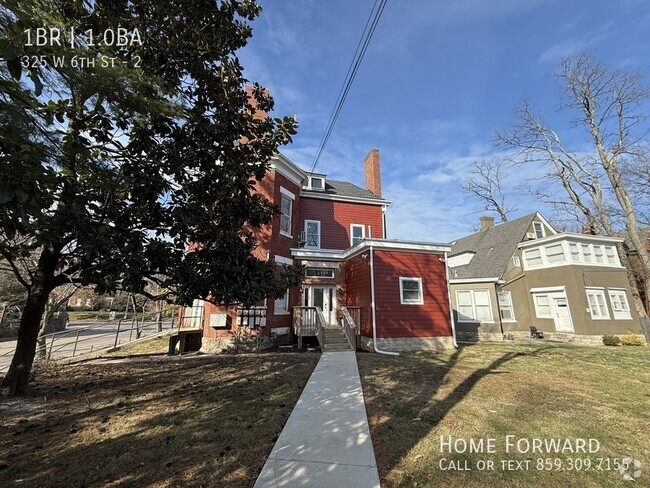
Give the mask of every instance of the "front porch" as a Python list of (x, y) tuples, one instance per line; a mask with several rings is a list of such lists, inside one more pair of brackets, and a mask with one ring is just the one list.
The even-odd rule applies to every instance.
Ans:
[(332, 321), (328, 321), (319, 307), (311, 306), (298, 306), (293, 308), (292, 329), (298, 340), (298, 348), (302, 350), (304, 337), (317, 337), (322, 351), (345, 350), (356, 350), (358, 341), (360, 318), (360, 307), (339, 307), (341, 325), (332, 325)]

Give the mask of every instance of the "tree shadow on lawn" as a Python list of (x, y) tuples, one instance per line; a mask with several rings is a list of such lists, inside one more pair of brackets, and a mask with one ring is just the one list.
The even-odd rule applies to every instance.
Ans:
[(37, 398), (30, 403), (38, 409), (31, 412), (9, 409), (3, 420), (4, 433), (0, 442), (0, 485), (7, 486), (22, 478), (26, 486), (60, 487), (205, 486), (247, 487), (252, 486), (318, 360), (318, 354), (263, 354), (164, 361), (69, 367), (55, 377), (41, 379), (32, 387)]
[[(447, 360), (444, 354), (419, 353), (403, 355), (397, 358), (366, 354), (360, 354), (359, 368), (362, 375), (364, 392), (375, 453), (382, 480), (386, 479), (394, 468), (407, 456), (412, 449), (445, 419), (452, 422), (458, 431), (457, 437), (471, 437), (463, 429), (463, 425), (456, 425), (451, 410), (461, 403), (477, 384), (486, 376), (510, 372), (497, 370), (518, 357), (539, 355), (550, 347), (540, 347), (528, 352), (512, 351), (501, 355), (485, 366), (474, 368), (475, 362), (460, 365), (463, 352), (475, 344), (460, 346)], [(446, 394), (443, 391), (458, 381), (457, 375), (461, 375), (464, 369), (472, 371)], [(434, 398), (440, 391), (444, 396), (438, 400)]]

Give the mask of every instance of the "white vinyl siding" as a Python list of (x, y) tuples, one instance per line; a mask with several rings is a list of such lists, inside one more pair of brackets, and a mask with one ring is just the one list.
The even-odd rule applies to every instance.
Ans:
[(605, 320), (610, 318), (609, 312), (607, 306), (604, 289), (595, 288), (586, 288), (586, 292), (590, 311), (592, 319), (597, 320)]
[(612, 308), (614, 319), (619, 320), (628, 320), (632, 318), (627, 297), (625, 290), (613, 289), (609, 289), (608, 291)]
[(497, 294), (500, 312), (500, 316), (503, 322), (516, 322), (515, 318), (513, 305), (510, 291), (499, 291)]
[(418, 305), (423, 304), (422, 278), (406, 277), (399, 277), (400, 299), (401, 304), (414, 305)]
[(484, 322), (493, 323), (494, 321), (492, 313), (490, 299), (488, 290), (458, 290), (456, 292), (459, 322)]

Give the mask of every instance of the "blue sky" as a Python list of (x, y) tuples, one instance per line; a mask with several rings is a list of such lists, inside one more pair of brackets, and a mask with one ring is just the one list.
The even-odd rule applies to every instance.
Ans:
[[(550, 124), (564, 128), (567, 116), (557, 112), (559, 89), (550, 75), (563, 57), (586, 49), (607, 66), (639, 70), (650, 83), (650, 1), (637, 0), (389, 0), (329, 142), (315, 170), (363, 186), (363, 159), (371, 147), (380, 149), (384, 197), (392, 201), (388, 215), (388, 238), (445, 242), (472, 232), (479, 222), (479, 203), (460, 191), (460, 185), (475, 159), (495, 156), (502, 150), (493, 146), (493, 133), (513, 122), (512, 110), (525, 98), (530, 100)], [(239, 54), (247, 78), (268, 87), (276, 100), (276, 115), (298, 115), (299, 131), (292, 144), (281, 151), (303, 168), (309, 170), (374, 0), (341, 0), (317, 1), (261, 0), (263, 14), (253, 23), (253, 39)], [(552, 211), (530, 197), (510, 190), (509, 201), (518, 207), (517, 217), (538, 209), (552, 219)], [(507, 176), (508, 187), (513, 189), (521, 182), (536, 175), (519, 172)], [(567, 136), (577, 151), (586, 145), (583, 134), (574, 132)]]

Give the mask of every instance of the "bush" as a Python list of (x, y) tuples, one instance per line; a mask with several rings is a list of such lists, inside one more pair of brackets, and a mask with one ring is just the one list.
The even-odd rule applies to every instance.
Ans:
[(641, 336), (635, 335), (630, 333), (623, 336), (622, 341), (621, 341), (623, 345), (628, 346), (642, 346), (646, 345), (644, 340)]
[(603, 344), (606, 346), (617, 346), (621, 344), (621, 340), (619, 337), (612, 335), (604, 335), (602, 338)]

